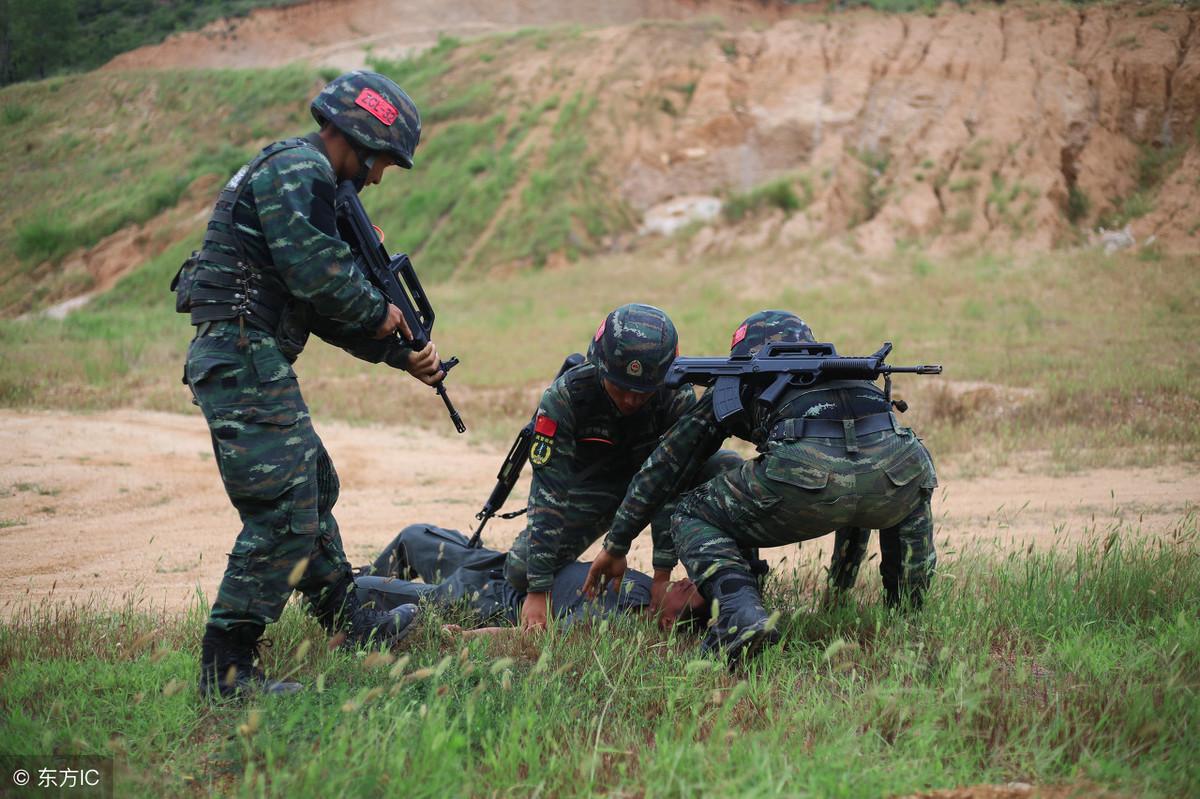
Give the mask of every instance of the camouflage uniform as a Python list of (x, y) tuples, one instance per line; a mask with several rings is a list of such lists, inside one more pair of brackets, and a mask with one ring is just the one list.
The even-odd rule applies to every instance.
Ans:
[[(319, 135), (273, 144), (263, 152), (267, 156), (250, 175), (232, 212), (237, 235), (248, 261), (259, 266), (260, 291), (288, 296), (288, 342), (284, 348), (273, 331), (260, 329), (255, 319), (202, 322), (188, 352), (184, 376), (209, 425), (216, 459), (225, 488), (243, 523), (212, 609), (211, 624), (227, 629), (244, 621), (263, 625), (277, 619), (293, 588), (300, 590), (324, 619), (331, 617), (342, 597), (322, 597), (323, 589), (345, 582), (351, 575), (332, 510), (338, 496), (338, 480), (331, 461), (314, 429), (291, 364), (309, 331), (365, 360), (404, 368), (411, 352), (394, 337), (377, 341), (371, 338), (386, 314), (386, 301), (354, 265), (348, 246), (336, 236), (332, 202), (336, 178)], [(197, 266), (203, 271), (192, 293), (204, 287), (206, 273), (234, 274), (232, 267), (205, 258), (210, 251), (237, 259), (238, 253), (220, 237), (234, 233), (228, 226), (214, 220)], [(294, 587), (287, 580), (298, 562), (307, 557), (309, 564)]]
[[(608, 529), (634, 474), (657, 445), (661, 436), (697, 402), (692, 388), (660, 389), (636, 414), (622, 417), (609, 399), (600, 382), (599, 367), (587, 362), (566, 372), (545, 391), (539, 406), (531, 459), (533, 475), (528, 506), (528, 525), (512, 545), (506, 564), (506, 577), (517, 591), (549, 592), (557, 572), (577, 558)], [(650, 520), (654, 544), (653, 567), (671, 569), (678, 560), (668, 531), (673, 502), (666, 502), (660, 512)], [(734, 452), (720, 451), (705, 459), (692, 483), (697, 483), (743, 462)]]
[[(185, 363), (184, 378), (208, 423), (220, 477), (243, 525), (231, 553), (202, 641), (200, 691), (207, 697), (232, 697), (244, 690), (289, 693), (301, 688), (297, 683), (269, 681), (254, 665), (256, 645), (265, 625), (278, 619), (294, 588), (302, 592), (325, 628), (346, 631), (350, 643), (397, 642), (416, 618), (415, 606), (381, 614), (358, 604), (333, 509), (340, 489), (335, 469), (313, 426), (292, 365), (313, 333), (365, 360), (406, 368), (413, 352), (395, 336), (373, 339), (389, 318), (389, 302), (367, 281), (338, 232), (335, 205), (337, 175), (321, 133), (271, 144), (232, 177), (217, 199), (200, 250), (185, 262), (172, 282), (178, 312), (188, 313), (197, 329)], [(353, 72), (333, 80), (313, 101), (310, 108), (324, 135), (335, 136), (357, 156), (357, 174), (350, 179), (361, 190), (380, 156), (410, 168), (421, 122), (411, 99), (389, 79), (373, 73)]]
[[(630, 482), (622, 502), (614, 518), (603, 548), (615, 555), (625, 555), (648, 519), (654, 519), (656, 525), (666, 526), (677, 504), (669, 500), (690, 488), (704, 485), (718, 473), (708, 466), (711, 455), (731, 433), (722, 429), (711, 412), (711, 398), (707, 393), (671, 429)], [(840, 525), (835, 532), (835, 542), (829, 570), (828, 583), (831, 589), (840, 591), (852, 588), (866, 553), (870, 530)], [(741, 555), (759, 577), (766, 573), (766, 566), (758, 557), (758, 545), (746, 542)], [(738, 458), (733, 464), (741, 467), (742, 461)], [(670, 536), (660, 533), (666, 540), (672, 540)]]
[[(920, 600), (936, 561), (930, 500), (937, 479), (929, 453), (910, 429), (899, 426), (881, 389), (866, 381), (826, 381), (809, 387), (789, 389), (769, 413), (756, 409), (748, 420), (735, 416), (728, 427), (715, 419), (711, 388), (665, 438), (632, 483), (604, 547), (614, 554), (623, 554), (647, 515), (701, 456), (732, 434), (756, 443), (762, 455), (707, 482), (681, 500), (671, 522), (680, 557), (693, 580), (705, 591), (706, 582), (718, 574), (751, 575), (743, 553), (747, 548), (781, 546), (839, 531), (831, 577), (835, 585), (851, 584), (865, 548), (865, 530), (880, 529), (881, 573), (889, 602)], [(774, 340), (772, 312), (764, 312), (766, 328), (754, 331), (763, 342)], [(867, 427), (887, 426), (870, 432), (856, 432), (855, 423)], [(804, 325), (801, 340), (813, 341)]]

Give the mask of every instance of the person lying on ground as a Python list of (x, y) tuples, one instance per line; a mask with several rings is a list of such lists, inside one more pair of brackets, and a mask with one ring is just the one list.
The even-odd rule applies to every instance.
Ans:
[[(474, 624), (469, 635), (518, 633), (525, 593), (514, 589), (503, 576), (508, 553), (468, 546), (468, 538), (460, 532), (426, 524), (414, 524), (401, 531), (371, 566), (361, 569), (355, 581), (360, 601), (381, 611), (423, 601), (446, 609), (463, 603), (469, 610)], [(651, 598), (652, 577), (632, 569), (626, 571), (620, 592), (607, 592), (593, 601), (583, 597), (583, 587), (590, 563), (569, 563), (557, 572), (549, 594), (550, 615), (562, 626), (617, 613), (644, 613), (656, 616), (660, 629), (666, 631), (678, 624), (705, 624), (709, 609), (689, 579), (672, 581), (657, 604)]]

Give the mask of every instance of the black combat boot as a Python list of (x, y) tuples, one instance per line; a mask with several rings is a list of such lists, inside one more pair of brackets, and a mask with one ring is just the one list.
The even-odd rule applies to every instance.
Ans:
[(732, 570), (723, 570), (707, 580), (703, 588), (703, 595), (711, 602), (716, 601), (716, 616), (702, 644), (702, 653), (707, 654), (722, 653), (731, 668), (753, 657), (765, 646), (778, 642), (779, 637), (762, 603), (757, 581), (754, 577)]
[(405, 604), (388, 611), (377, 609), (373, 602), (366, 602), (359, 595), (351, 579), (346, 580), (324, 591), (320, 601), (312, 609), (318, 621), (330, 635), (337, 637), (344, 636), (343, 647), (354, 647), (382, 644), (389, 647), (403, 640), (413, 628), (420, 609), (414, 604)]
[(290, 694), (302, 690), (300, 683), (269, 680), (255, 665), (258, 642), (264, 628), (255, 624), (239, 624), (232, 630), (225, 630), (209, 624), (206, 629), (202, 642), (200, 686), (201, 696), (211, 699), (240, 698), (252, 693), (271, 694)]
[(402, 641), (412, 630), (419, 615), (419, 607), (414, 604), (404, 604), (387, 611), (376, 609), (373, 602), (363, 602), (354, 589), (346, 594), (345, 608), (347, 643), (354, 646), (381, 645), (390, 647)]

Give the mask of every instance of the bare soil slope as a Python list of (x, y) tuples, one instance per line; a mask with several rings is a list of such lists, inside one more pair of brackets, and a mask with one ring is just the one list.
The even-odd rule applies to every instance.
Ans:
[[(205, 425), (200, 417), (124, 410), (93, 415), (0, 412), (0, 542), (8, 564), (0, 569), (0, 614), (11, 613), (13, 605), (44, 597), (112, 603), (129, 594), (171, 609), (184, 609), (194, 602), (197, 589), (212, 597), (239, 523), (220, 486)], [(964, 551), (1055, 546), (1105, 538), (1114, 524), (1124, 522), (1148, 535), (1166, 532), (1188, 508), (1200, 503), (1200, 472), (1183, 466), (1129, 471), (1103, 470), (1057, 478), (1006, 471), (985, 479), (955, 479), (946, 468), (935, 504), (938, 543), (945, 563)], [(469, 531), (504, 453), (408, 428), (320, 424), (320, 430), (338, 468), (343, 485), (338, 514), (348, 555), (355, 564), (368, 562), (405, 524), (428, 521)], [(523, 520), (496, 520), (488, 526), (485, 543), (503, 549), (519, 531)], [(649, 536), (641, 536), (631, 562), (642, 569), (649, 568)], [(828, 539), (804, 547), (803, 561), (828, 559)], [(799, 560), (797, 546), (770, 551), (774, 563)], [(512, 509), (524, 503), (527, 479), (509, 502)], [(869, 567), (862, 581), (877, 581)]]
[[(592, 140), (623, 199), (640, 214), (674, 197), (744, 191), (780, 177), (792, 181), (802, 207), (730, 228), (712, 224), (696, 238), (697, 251), (753, 248), (774, 240), (790, 244), (845, 234), (856, 249), (886, 255), (900, 242), (921, 241), (936, 253), (991, 246), (1034, 251), (1079, 240), (1078, 227), (1131, 222), (1134, 237), (1174, 251), (1200, 252), (1200, 52), (1196, 11), (1126, 5), (1073, 8), (1047, 4), (948, 9), (934, 16), (851, 12), (819, 17), (782, 4), (723, 2), (472, 2), (448, 5), (427, 0), (356, 0), (271, 10), (123, 55), (110, 68), (276, 64), (297, 59), (360, 67), (368, 49), (382, 56), (432, 43), (439, 32), (472, 34), (559, 23), (604, 26), (546, 48), (544, 41), (486, 66), (507, 89), (496, 105), (518, 110), (550, 97), (580, 92), (600, 99)], [(454, 66), (479, 68), (478, 54), (464, 52)], [(673, 23), (636, 23), (650, 17), (680, 20)]]

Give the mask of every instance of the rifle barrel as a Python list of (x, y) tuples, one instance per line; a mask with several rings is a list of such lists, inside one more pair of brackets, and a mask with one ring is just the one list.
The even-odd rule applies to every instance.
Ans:
[(443, 382), (439, 381), (434, 388), (443, 402), (454, 425), (458, 433), (465, 433), (466, 427), (450, 398)]

